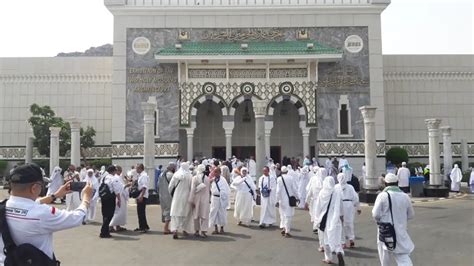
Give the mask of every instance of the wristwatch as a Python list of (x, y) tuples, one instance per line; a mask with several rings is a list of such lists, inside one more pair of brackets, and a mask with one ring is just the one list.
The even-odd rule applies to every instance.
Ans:
[(58, 198), (53, 194), (50, 195), (52, 199), (51, 203), (52, 202), (56, 202), (54, 201)]

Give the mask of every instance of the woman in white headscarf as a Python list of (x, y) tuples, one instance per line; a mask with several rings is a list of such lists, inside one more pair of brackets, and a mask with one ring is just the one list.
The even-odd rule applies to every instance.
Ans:
[(347, 185), (348, 177), (345, 173), (339, 173), (337, 177), (339, 183), (335, 187), (335, 189), (340, 189), (342, 192), (343, 216), (344, 216), (342, 237), (343, 249), (346, 245), (346, 240), (349, 240), (351, 249), (355, 245), (354, 241), (355, 239), (354, 228), (354, 216), (357, 209), (358, 214), (361, 213), (358, 194), (355, 190), (352, 185), (348, 184)]
[(313, 232), (318, 232), (319, 244), (319, 251), (322, 252), (324, 251), (324, 241), (323, 232), (319, 230), (317, 225), (315, 221), (316, 211), (316, 205), (318, 200), (318, 196), (323, 186), (323, 181), (326, 176), (328, 176), (326, 168), (313, 167), (313, 172), (317, 172), (311, 178), (308, 184), (307, 189), (307, 196), (305, 201), (306, 203), (305, 207), (309, 212), (311, 218), (311, 222), (313, 225)]
[[(301, 171), (298, 182), (298, 198), (300, 199), (306, 199), (307, 190), (306, 189), (309, 182), (310, 176), (310, 171), (308, 166), (304, 166)], [(298, 208), (302, 208), (301, 209), (305, 208), (305, 202), (302, 200), (301, 200), (298, 206)]]
[[(221, 177), (223, 177), (227, 180), (226, 181), (228, 185), (231, 181), (231, 175), (230, 170), (227, 165), (221, 165), (220, 167), (221, 173)], [(231, 207), (231, 202), (229, 199), (227, 202), (228, 207), (227, 205), (226, 209), (229, 210)]]
[(178, 230), (182, 230), (185, 237), (189, 234), (187, 232), (192, 230), (192, 218), (191, 205), (189, 202), (189, 195), (191, 191), (192, 177), (191, 173), (189, 171), (189, 164), (186, 162), (182, 162), (179, 169), (173, 176), (169, 184), (168, 189), (172, 197), (171, 208), (170, 212), (171, 218), (170, 228), (173, 233), (173, 238), (176, 239), (178, 238)]
[(238, 221), (238, 225), (242, 225), (249, 226), (251, 221), (253, 217), (253, 209), (255, 197), (255, 193), (256, 187), (252, 177), (248, 176), (248, 169), (244, 167), (241, 170), (241, 175), (235, 178), (234, 179), (231, 185), (237, 192), (236, 193), (235, 205), (234, 216)]
[(196, 175), (192, 177), (191, 191), (189, 195), (189, 201), (192, 205), (193, 209), (192, 211), (194, 222), (195, 237), (203, 236), (201, 237), (207, 237), (206, 233), (209, 226), (210, 200), (210, 181), (208, 177), (203, 173), (206, 169), (205, 165), (201, 164), (196, 167)]
[(85, 182), (90, 182), (91, 185), (94, 190), (94, 194), (90, 202), (90, 206), (87, 213), (86, 220), (85, 222), (91, 221), (95, 220), (96, 212), (96, 207), (97, 201), (99, 197), (99, 183), (97, 179), (94, 174), (94, 170), (92, 169), (88, 169), (87, 171), (86, 169), (86, 174), (83, 180)]
[(458, 165), (456, 163), (450, 174), (451, 182), (451, 191), (455, 192), (459, 192), (460, 191), (460, 187), (461, 181), (463, 177), (462, 172)]
[[(316, 204), (316, 210), (315, 223), (320, 227), (323, 232), (323, 235), (318, 237), (324, 237), (324, 250), (325, 258), (322, 262), (329, 264), (334, 264), (332, 252), (336, 253), (339, 261), (339, 265), (344, 265), (344, 261), (343, 257), (344, 253), (341, 243), (342, 226), (343, 216), (341, 188), (335, 190), (335, 182), (333, 176), (326, 176), (323, 182), (323, 187), (318, 196), (318, 200)], [(324, 223), (326, 227), (322, 227)]]
[(56, 192), (63, 184), (63, 179), (61, 175), (61, 173), (62, 169), (60, 167), (56, 166), (53, 170), (50, 178), (49, 181), (50, 182), (48, 186), (47, 195), (50, 195)]

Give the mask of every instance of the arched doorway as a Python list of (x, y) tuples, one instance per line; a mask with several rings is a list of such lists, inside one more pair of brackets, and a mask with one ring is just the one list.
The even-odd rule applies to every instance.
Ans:
[(249, 158), (251, 156), (255, 156), (255, 114), (254, 114), (252, 101), (250, 99), (246, 99), (238, 105), (235, 110), (234, 117), (234, 123), (235, 125), (232, 134), (232, 154), (241, 159)]
[[(223, 125), (223, 117), (221, 108), (218, 104), (211, 100), (205, 100), (199, 107), (196, 114), (196, 128), (194, 134), (193, 147), (195, 159), (205, 157), (210, 158), (212, 157), (224, 159), (216, 148), (225, 147), (225, 136)], [(225, 148), (224, 149), (224, 158), (225, 156)]]
[(271, 132), (270, 143), (271, 147), (276, 147), (280, 146), (281, 157), (285, 156), (291, 158), (293, 157), (300, 158), (300, 164), (302, 164), (303, 157), (303, 142), (302, 131), (299, 125), (300, 117), (298, 110), (294, 104), (288, 100), (283, 100), (274, 106), (273, 117), (273, 127)]

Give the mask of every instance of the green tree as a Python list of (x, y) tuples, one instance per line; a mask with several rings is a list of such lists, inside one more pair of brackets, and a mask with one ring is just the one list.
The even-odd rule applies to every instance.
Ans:
[(85, 131), (82, 127), (80, 130), (80, 134), (81, 138), (80, 140), (81, 144), (81, 155), (83, 158), (84, 163), (86, 163), (86, 161), (85, 150), (94, 146), (95, 145), (95, 141), (94, 138), (96, 134), (95, 128), (88, 126)]
[(60, 136), (60, 155), (64, 156), (69, 149), (70, 143), (70, 128), (68, 123), (64, 121), (61, 117), (56, 117), (54, 112), (50, 106), (40, 106), (36, 104), (32, 104), (30, 107), (30, 111), (32, 115), (28, 120), (28, 121), (32, 128), (35, 139), (34, 142), (34, 146), (37, 147), (39, 153), (45, 156), (49, 156), (50, 148), (50, 127), (61, 127)]
[[(70, 150), (71, 143), (70, 124), (60, 117), (56, 117), (54, 112), (50, 106), (40, 106), (36, 104), (32, 104), (30, 107), (30, 111), (32, 114), (28, 121), (32, 128), (35, 139), (34, 144), (40, 154), (45, 156), (49, 156), (50, 148), (50, 127), (61, 127), (60, 136), (60, 155), (63, 156)], [(85, 156), (84, 150), (95, 145), (94, 139), (96, 132), (94, 128), (88, 126), (85, 131), (82, 127), (80, 130), (81, 140), (81, 153), (85, 161)]]
[(396, 165), (400, 165), (403, 162), (407, 162), (408, 164), (408, 154), (406, 150), (400, 147), (393, 147), (386, 152), (386, 160), (391, 162)]

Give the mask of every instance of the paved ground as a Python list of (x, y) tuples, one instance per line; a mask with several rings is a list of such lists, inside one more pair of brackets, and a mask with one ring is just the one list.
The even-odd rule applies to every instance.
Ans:
[[(161, 214), (159, 206), (153, 205), (147, 208), (148, 221), (152, 231), (142, 235), (132, 232), (115, 234), (113, 239), (98, 239), (100, 227), (99, 223), (84, 226), (55, 234), (54, 240), (56, 255), (62, 261), (62, 265), (165, 265), (178, 264), (263, 265), (322, 265), (323, 254), (316, 251), (317, 239), (312, 233), (307, 212), (298, 209), (294, 221), (294, 237), (290, 239), (282, 238), (276, 228), (260, 230), (255, 224), (250, 228), (237, 227), (229, 210), (229, 223), (226, 235), (212, 236), (205, 240), (192, 237), (176, 240), (162, 234)], [(409, 224), (409, 230), (416, 247), (412, 257), (414, 265), (474, 265), (474, 195), (465, 195), (459, 198), (428, 202), (415, 202), (415, 219)], [(362, 215), (356, 218), (357, 248), (346, 252), (346, 265), (379, 265), (376, 247), (376, 227), (370, 216), (371, 206), (364, 206)], [(129, 209), (129, 230), (137, 227), (136, 207), (132, 205)], [(102, 218), (98, 209), (98, 219)]]

